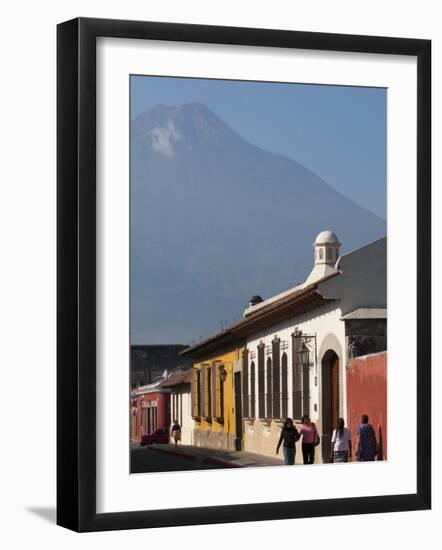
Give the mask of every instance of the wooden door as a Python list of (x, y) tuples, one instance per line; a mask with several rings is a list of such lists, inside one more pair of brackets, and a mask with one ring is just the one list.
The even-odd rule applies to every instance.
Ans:
[(332, 430), (336, 428), (340, 414), (339, 391), (339, 359), (337, 356), (332, 360), (331, 369), (331, 374), (330, 378), (331, 384), (331, 424)]

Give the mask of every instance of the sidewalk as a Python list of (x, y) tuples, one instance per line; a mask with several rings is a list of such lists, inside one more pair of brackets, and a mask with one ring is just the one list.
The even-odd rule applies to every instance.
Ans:
[(217, 465), (228, 468), (245, 467), (274, 466), (279, 466), (284, 464), (282, 458), (265, 456), (245, 451), (231, 451), (184, 445), (175, 446), (168, 444), (146, 446), (148, 451), (160, 452), (172, 454), (203, 464), (210, 464)]

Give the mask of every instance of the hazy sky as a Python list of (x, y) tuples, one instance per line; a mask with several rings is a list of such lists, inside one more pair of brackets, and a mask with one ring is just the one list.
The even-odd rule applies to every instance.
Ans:
[(386, 218), (386, 89), (314, 85), (292, 84), (158, 77), (133, 76), (131, 80), (132, 118), (158, 104), (174, 106), (195, 101), (202, 102), (245, 139), (266, 150), (286, 155), (305, 165), (339, 191), (374, 213)]

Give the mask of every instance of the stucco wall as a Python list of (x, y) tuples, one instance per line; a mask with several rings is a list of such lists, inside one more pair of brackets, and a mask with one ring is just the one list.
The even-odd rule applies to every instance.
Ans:
[[(286, 348), (281, 350), (281, 355), (286, 352), (288, 361), (288, 416), (292, 417), (293, 404), (292, 395), (293, 382), (292, 363), (293, 352), (291, 342), (291, 336), (296, 328), (308, 335), (314, 335), (316, 339), (316, 356), (311, 353), (310, 380), (310, 414), (312, 421), (316, 423), (319, 432), (322, 436), (321, 411), (321, 384), (322, 380), (321, 365), (323, 356), (329, 349), (333, 349), (340, 359), (340, 397), (341, 415), (346, 417), (345, 360), (345, 329), (344, 322), (340, 320), (341, 312), (336, 302), (315, 309), (308, 313), (277, 325), (259, 333), (247, 341), (247, 348), (249, 352), (249, 389), (250, 387), (250, 365), (253, 359), (257, 370), (257, 349), (260, 343), (270, 346), (272, 341), (276, 336), (288, 344)], [(267, 455), (274, 455), (282, 424), (277, 419), (269, 422), (257, 419), (245, 421), (244, 448), (249, 451)], [(316, 453), (317, 463), (322, 460), (319, 446)], [(258, 397), (258, 376), (255, 376), (255, 393)], [(299, 447), (296, 456), (298, 463), (302, 459)], [(255, 352), (255, 359), (250, 358), (250, 352)], [(265, 392), (267, 383), (265, 376)]]
[(131, 435), (131, 439), (135, 441), (139, 441), (143, 435), (152, 432), (145, 425), (145, 419), (143, 401), (145, 405), (149, 402), (156, 408), (157, 420), (157, 425), (158, 429), (165, 429), (167, 430), (170, 423), (170, 394), (165, 392), (147, 392), (136, 397), (136, 401), (135, 416), (132, 416), (131, 421), (131, 427), (132, 431)]
[(339, 298), (342, 316), (359, 308), (387, 308), (387, 238), (384, 237), (345, 255), (339, 259), (337, 266), (342, 273), (339, 277), (335, 277), (319, 285), (319, 291), (326, 297)]
[[(324, 391), (330, 391), (323, 386), (331, 383), (323, 379), (322, 367), (323, 359), (328, 350), (333, 350), (339, 358), (339, 414), (348, 422), (348, 412), (347, 379), (345, 366), (348, 358), (345, 334), (345, 323), (340, 319), (343, 315), (359, 308), (386, 308), (386, 261), (387, 239), (382, 238), (343, 256), (339, 259), (338, 267), (343, 273), (319, 285), (319, 291), (326, 297), (334, 299), (332, 303), (257, 334), (246, 342), (248, 350), (256, 353), (255, 368), (257, 367), (257, 346), (262, 342), (266, 347), (271, 345), (271, 341), (276, 337), (287, 343), (285, 351), (288, 357), (288, 412), (291, 417), (293, 408), (292, 399), (293, 378), (292, 373), (292, 356), (291, 335), (296, 327), (304, 333), (316, 336), (316, 355), (313, 365), (310, 369), (310, 416), (317, 425), (319, 432), (323, 436), (321, 448), (317, 453), (317, 461), (323, 453), (327, 461), (330, 451), (330, 434), (323, 433), (323, 401)], [(246, 450), (273, 455), (281, 423), (273, 421), (269, 423), (256, 419), (252, 422), (246, 423), (245, 436), (245, 446)], [(255, 392), (258, 396), (258, 379), (256, 375)], [(265, 392), (267, 383), (265, 378)]]
[(382, 458), (387, 459), (387, 352), (382, 352), (357, 358), (350, 361), (347, 372), (348, 426), (352, 433), (352, 440), (356, 446), (357, 438), (357, 429), (360, 423), (362, 414), (368, 414), (369, 422), (375, 430), (378, 442), (382, 443)]
[(171, 397), (171, 406), (170, 429), (171, 429), (174, 419), (177, 419), (181, 426), (181, 443), (185, 445), (194, 445), (194, 421), (191, 415), (191, 401), (190, 384), (184, 384), (184, 385), (174, 388)]
[(235, 449), (235, 415), (234, 380), (234, 363), (242, 357), (243, 348), (235, 348), (216, 355), (206, 357), (193, 365), (193, 369), (201, 369), (202, 365), (210, 365), (212, 361), (216, 361), (223, 365), (226, 372), (226, 379), (224, 383), (223, 416), (223, 423), (214, 418), (209, 421), (203, 417), (199, 418), (195, 418), (194, 427), (194, 445), (199, 446), (218, 448)]

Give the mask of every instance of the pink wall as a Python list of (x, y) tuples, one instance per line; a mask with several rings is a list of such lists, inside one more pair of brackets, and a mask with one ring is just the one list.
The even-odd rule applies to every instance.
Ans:
[(357, 431), (362, 414), (368, 414), (369, 422), (375, 430), (378, 443), (382, 443), (380, 451), (383, 459), (387, 459), (387, 352), (382, 352), (353, 359), (348, 363), (347, 376), (347, 394), (348, 426), (351, 431), (354, 450), (357, 440)]

